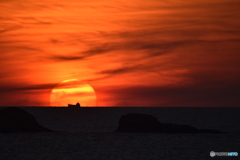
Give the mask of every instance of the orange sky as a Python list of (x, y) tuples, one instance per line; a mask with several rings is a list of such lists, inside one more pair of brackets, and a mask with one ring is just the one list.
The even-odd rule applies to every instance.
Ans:
[(78, 79), (86, 82), (92, 86), (96, 92), (98, 106), (239, 106), (240, 72), (240, 16), (240, 0), (220, 0), (216, 1), (202, 0), (191, 1), (185, 0), (167, 0), (163, 1), (153, 0), (146, 1), (138, 0), (117, 1), (97, 0), (70, 0), (66, 1), (46, 0), (0, 0), (0, 106), (48, 106), (51, 89), (63, 80), (72, 79)]

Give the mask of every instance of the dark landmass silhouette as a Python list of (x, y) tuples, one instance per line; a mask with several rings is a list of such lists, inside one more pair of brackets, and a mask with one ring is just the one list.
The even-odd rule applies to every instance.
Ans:
[(76, 103), (76, 105), (68, 104), (68, 107), (73, 108), (77, 108), (81, 107), (80, 103)]
[(13, 107), (10, 107), (0, 110), (0, 132), (51, 132), (52, 130), (46, 128), (40, 125), (37, 121), (34, 116), (33, 116), (27, 112), (19, 108)]
[(221, 133), (220, 131), (208, 129), (198, 129), (189, 125), (176, 124), (172, 123), (161, 123), (158, 119), (151, 115), (145, 114), (130, 113), (122, 116), (121, 117), (119, 121), (119, 125), (116, 131), (117, 132), (148, 132), (167, 133)]

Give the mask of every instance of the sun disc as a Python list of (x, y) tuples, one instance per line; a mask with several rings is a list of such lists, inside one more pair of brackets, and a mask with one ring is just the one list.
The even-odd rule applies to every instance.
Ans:
[(65, 80), (60, 83), (53, 89), (52, 90), (50, 97), (50, 102), (51, 106), (66, 106), (69, 104), (73, 104), (80, 103), (82, 107), (83, 106), (89, 107), (90, 106), (96, 106), (96, 95), (94, 89), (88, 84), (84, 82), (82, 82), (76, 79), (72, 79), (68, 80)]

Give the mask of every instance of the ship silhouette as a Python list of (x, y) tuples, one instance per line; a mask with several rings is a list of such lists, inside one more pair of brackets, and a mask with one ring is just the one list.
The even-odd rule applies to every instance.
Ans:
[(80, 103), (76, 103), (76, 105), (68, 104), (68, 107), (71, 108), (77, 108), (81, 107)]

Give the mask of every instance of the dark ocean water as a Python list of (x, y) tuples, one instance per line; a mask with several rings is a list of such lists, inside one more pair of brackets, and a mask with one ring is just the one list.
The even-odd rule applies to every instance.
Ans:
[[(53, 108), (30, 107), (26, 108), (22, 108), (34, 116), (42, 126), (61, 132), (45, 133), (22, 133), (0, 134), (0, 160), (25, 160), (29, 159), (38, 160), (60, 160), (95, 159), (141, 159), (146, 160), (151, 159), (156, 160), (160, 159), (173, 160), (183, 159), (184, 160), (213, 159), (210, 156), (210, 151), (221, 152), (236, 152), (240, 153), (240, 118), (239, 114), (240, 108), (227, 107), (223, 108), (205, 108), (173, 107), (170, 108), (164, 107), (159, 108), (155, 107), (135, 107), (129, 108), (125, 107), (109, 108)], [(198, 128), (216, 129), (226, 133), (220, 134), (168, 134), (146, 133), (114, 133), (118, 125), (121, 115), (128, 113), (143, 113), (150, 114), (158, 118), (160, 122), (165, 122), (183, 124), (188, 124)], [(239, 157), (213, 157), (216, 159), (238, 159)]]

